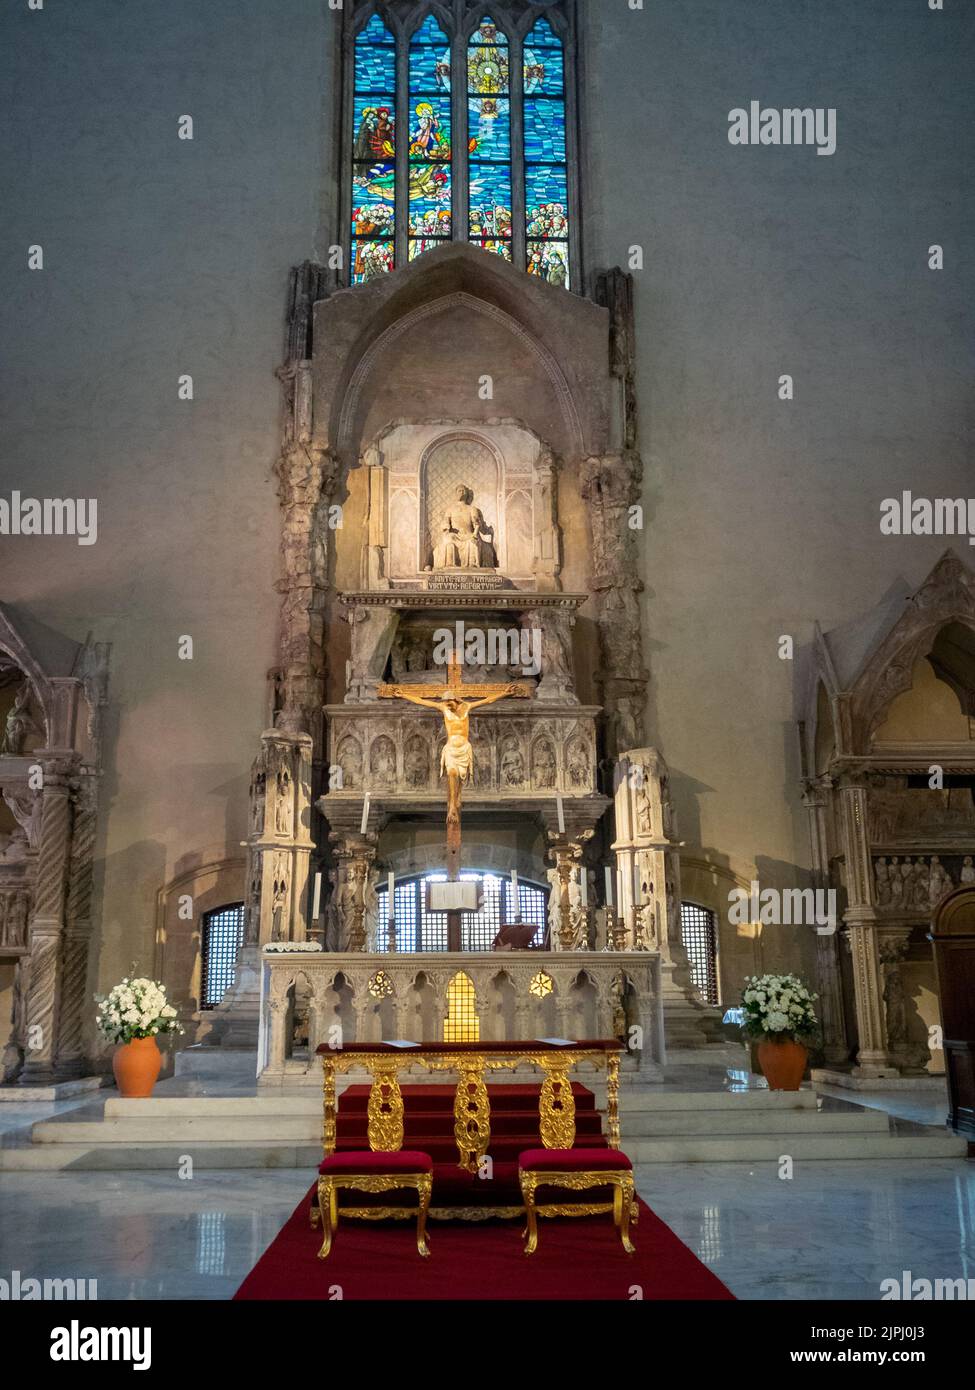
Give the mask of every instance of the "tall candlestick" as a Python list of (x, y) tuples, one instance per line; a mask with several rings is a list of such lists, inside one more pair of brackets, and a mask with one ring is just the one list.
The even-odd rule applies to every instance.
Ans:
[(560, 833), (565, 834), (564, 806), (561, 794), (557, 794), (556, 800), (557, 805), (558, 828)]
[(605, 896), (607, 908), (612, 909), (614, 904), (612, 869), (608, 864), (605, 868)]
[(313, 902), (311, 918), (313, 924), (317, 922), (320, 911), (321, 888), (322, 876), (321, 872), (316, 872), (314, 879)]
[(364, 836), (367, 832), (369, 815), (370, 795), (367, 791), (364, 798), (360, 832)]

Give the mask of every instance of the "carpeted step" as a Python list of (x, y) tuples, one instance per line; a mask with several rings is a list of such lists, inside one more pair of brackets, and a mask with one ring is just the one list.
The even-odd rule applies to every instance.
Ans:
[[(443, 1110), (453, 1113), (456, 1085), (425, 1085), (419, 1086), (403, 1085), (401, 1089), (405, 1110), (417, 1109), (426, 1112)], [(537, 1113), (540, 1087), (536, 1085), (488, 1085), (487, 1090), (492, 1112), (496, 1109), (509, 1112), (526, 1111)], [(338, 1103), (339, 1113), (366, 1113), (370, 1089), (368, 1085), (351, 1085), (341, 1093)], [(595, 1111), (595, 1097), (593, 1092), (579, 1083), (570, 1083), (577, 1111)]]
[[(454, 1132), (454, 1115), (452, 1110), (414, 1112), (407, 1110), (404, 1115), (404, 1147), (419, 1147), (412, 1141), (420, 1136), (452, 1136)], [(492, 1108), (490, 1115), (490, 1129), (492, 1137), (515, 1136), (538, 1136), (537, 1116), (524, 1112), (499, 1111)], [(367, 1131), (366, 1114), (346, 1114), (339, 1112), (336, 1130), (339, 1139), (365, 1138)], [(594, 1138), (600, 1136), (602, 1131), (601, 1116), (596, 1112), (576, 1113), (576, 1131), (578, 1137)]]

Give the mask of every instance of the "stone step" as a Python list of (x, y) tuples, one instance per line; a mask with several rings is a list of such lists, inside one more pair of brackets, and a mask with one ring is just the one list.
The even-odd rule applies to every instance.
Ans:
[(717, 1126), (712, 1113), (674, 1112), (624, 1112), (621, 1118), (621, 1132), (626, 1139), (648, 1137), (652, 1138), (688, 1135), (714, 1135), (718, 1127), (722, 1136), (785, 1134), (840, 1133), (889, 1133), (887, 1113), (877, 1110), (830, 1110), (801, 1109), (778, 1112), (772, 1125), (767, 1112), (744, 1110), (724, 1116)]
[[(646, 1112), (722, 1112), (720, 1120), (714, 1119), (712, 1123), (724, 1123), (725, 1115), (736, 1111), (763, 1112), (777, 1112), (804, 1110), (816, 1111), (818, 1102), (817, 1093), (811, 1089), (789, 1092), (756, 1088), (743, 1091), (687, 1091), (671, 1090), (666, 1087), (628, 1087), (623, 1085), (620, 1092), (620, 1109), (623, 1114)], [(598, 1098), (602, 1099), (604, 1087), (593, 1086)]]
[(900, 1135), (876, 1132), (857, 1134), (832, 1133), (783, 1135), (779, 1137), (735, 1136), (706, 1138), (701, 1136), (627, 1139), (623, 1145), (634, 1164), (704, 1162), (776, 1162), (785, 1154), (795, 1160), (817, 1161), (832, 1160), (876, 1160), (966, 1158), (967, 1144), (964, 1139), (947, 1134)]
[[(705, 1162), (777, 1162), (785, 1153), (795, 1160), (818, 1161), (844, 1160), (965, 1158), (967, 1147), (965, 1140), (936, 1132), (914, 1135), (837, 1133), (757, 1136), (626, 1138), (625, 1149), (635, 1164)], [(187, 1146), (174, 1142), (128, 1143), (111, 1144), (56, 1143), (26, 1145), (0, 1149), (0, 1171), (120, 1171), (134, 1170), (175, 1171), (187, 1157)], [(307, 1169), (310, 1183), (322, 1154), (320, 1143), (298, 1144), (267, 1140), (239, 1143), (195, 1141), (189, 1153), (196, 1170), (222, 1170), (265, 1168)]]

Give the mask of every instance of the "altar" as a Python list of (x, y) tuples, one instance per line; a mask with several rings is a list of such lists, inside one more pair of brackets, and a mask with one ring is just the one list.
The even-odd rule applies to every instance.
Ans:
[[(320, 1074), (316, 1054), (334, 1057), (336, 1070), (363, 1080), (367, 1074), (362, 1054), (390, 1040), (413, 1043), (395, 1054), (396, 1069), (424, 1070), (415, 1059), (415, 1047), (456, 1048), (500, 1052), (550, 1039), (617, 1038), (622, 1073), (638, 1073), (644, 1082), (657, 1076), (666, 1056), (658, 952), (450, 952), (372, 955), (294, 948), (283, 951), (272, 946), (262, 951), (261, 1014), (258, 1072), (261, 1087), (320, 1085)], [(459, 977), (470, 983), (472, 1008), (468, 1019), (471, 1038), (445, 1040), (445, 1024), (449, 1021), (451, 984)], [(301, 1011), (308, 1022), (296, 1043), (296, 1015)], [(524, 1066), (541, 1077), (546, 1068), (528, 1058)], [(425, 1078), (411, 1074), (410, 1082)]]

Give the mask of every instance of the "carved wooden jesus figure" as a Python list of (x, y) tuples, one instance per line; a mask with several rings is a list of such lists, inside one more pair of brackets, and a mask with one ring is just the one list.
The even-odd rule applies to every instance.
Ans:
[(448, 683), (439, 697), (420, 694), (416, 686), (381, 684), (377, 692), (381, 698), (401, 698), (422, 707), (436, 710), (442, 714), (448, 739), (442, 751), (440, 772), (448, 781), (447, 839), (449, 876), (453, 878), (458, 870), (461, 840), (460, 819), (462, 784), (470, 778), (473, 768), (473, 751), (469, 736), (469, 718), (473, 710), (510, 696), (525, 698), (531, 694), (531, 686), (516, 682), (499, 685), (481, 684), (466, 686), (462, 683), (459, 662), (455, 656), (450, 662)]

